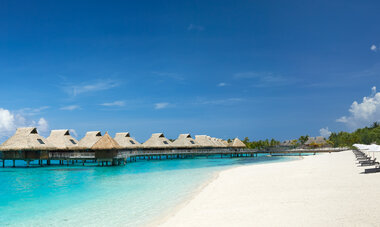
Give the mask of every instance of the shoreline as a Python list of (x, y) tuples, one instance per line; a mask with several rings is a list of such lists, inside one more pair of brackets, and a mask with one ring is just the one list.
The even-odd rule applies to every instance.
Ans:
[(144, 227), (157, 226), (163, 225), (166, 222), (172, 217), (178, 213), (179, 211), (185, 207), (201, 193), (209, 185), (217, 180), (223, 172), (239, 168), (246, 166), (257, 165), (257, 166), (262, 165), (274, 164), (279, 163), (300, 161), (304, 159), (304, 156), (296, 156), (291, 160), (281, 161), (277, 162), (263, 163), (254, 163), (254, 162), (250, 164), (237, 166), (233, 166), (227, 169), (221, 170), (214, 173), (212, 177), (195, 189), (190, 195), (183, 199), (183, 201), (155, 219), (145, 225), (143, 225)]
[(379, 225), (380, 215), (380, 174), (361, 174), (363, 168), (357, 166), (352, 150), (335, 153), (304, 157), (300, 162), (283, 162), (255, 165), (239, 166), (221, 171), (216, 179), (209, 183), (199, 192), (170, 215), (154, 223), (160, 226), (276, 226), (282, 225), (291, 226), (338, 226)]

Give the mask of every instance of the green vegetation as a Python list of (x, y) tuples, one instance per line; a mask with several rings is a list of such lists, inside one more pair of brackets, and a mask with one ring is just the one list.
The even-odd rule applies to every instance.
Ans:
[(329, 138), (329, 139), (332, 143), (334, 147), (338, 147), (351, 146), (356, 143), (366, 144), (377, 143), (375, 144), (380, 144), (380, 124), (377, 122), (373, 122), (372, 126), (359, 129), (351, 133), (340, 131), (342, 132), (336, 133), (332, 133)]
[(248, 137), (245, 137), (243, 141), (242, 142), (248, 147), (246, 148), (255, 149), (264, 149), (270, 147), (276, 146), (280, 144), (280, 141), (278, 141), (272, 138), (271, 140), (267, 139), (266, 140), (250, 141)]

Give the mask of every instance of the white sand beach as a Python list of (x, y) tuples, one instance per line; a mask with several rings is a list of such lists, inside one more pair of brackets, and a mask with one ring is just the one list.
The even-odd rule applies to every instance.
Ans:
[(351, 150), (345, 152), (307, 156), (303, 160), (287, 162), (237, 167), (223, 172), (190, 201), (171, 216), (165, 219), (159, 226), (216, 226), (220, 227), (225, 226), (380, 226), (380, 173), (372, 174), (360, 174), (365, 168), (357, 167), (354, 155)]

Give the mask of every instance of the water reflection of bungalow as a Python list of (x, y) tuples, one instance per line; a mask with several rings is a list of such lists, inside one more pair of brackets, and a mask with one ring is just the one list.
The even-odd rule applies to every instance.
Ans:
[(76, 139), (71, 136), (69, 130), (52, 130), (50, 135), (47, 139), (47, 141), (58, 149), (74, 149), (78, 148), (78, 143), (79, 143)]
[(18, 128), (14, 135), (7, 140), (1, 145), (0, 150), (3, 151), (3, 155), (2, 159), (7, 159), (11, 160), (20, 159), (27, 160), (27, 162), (34, 160), (49, 159), (48, 155), (47, 150), (53, 150), (56, 148), (48, 142), (45, 138), (39, 135), (36, 128), (32, 127), (28, 127), (26, 128)]
[(115, 137), (114, 138), (117, 143), (123, 148), (137, 148), (141, 146), (141, 144), (135, 140), (135, 139), (131, 137), (129, 132), (122, 132), (120, 133), (116, 133)]
[(172, 142), (171, 142), (166, 138), (165, 137), (163, 133), (154, 133), (148, 140), (143, 143), (143, 146), (147, 148), (167, 148), (171, 147)]
[(180, 134), (178, 137), (172, 144), (173, 147), (182, 148), (191, 148), (200, 147), (200, 145), (192, 138), (190, 134)]

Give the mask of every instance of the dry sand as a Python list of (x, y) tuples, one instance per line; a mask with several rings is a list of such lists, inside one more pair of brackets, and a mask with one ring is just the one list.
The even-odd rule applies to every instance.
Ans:
[(163, 222), (160, 226), (215, 226), (219, 227), (226, 226), (368, 226), (380, 226), (380, 173), (372, 174), (359, 174), (364, 171), (363, 167), (357, 167), (354, 155), (350, 150), (345, 152), (308, 156), (301, 160), (288, 162), (245, 166), (235, 168), (224, 171), (183, 207)]

